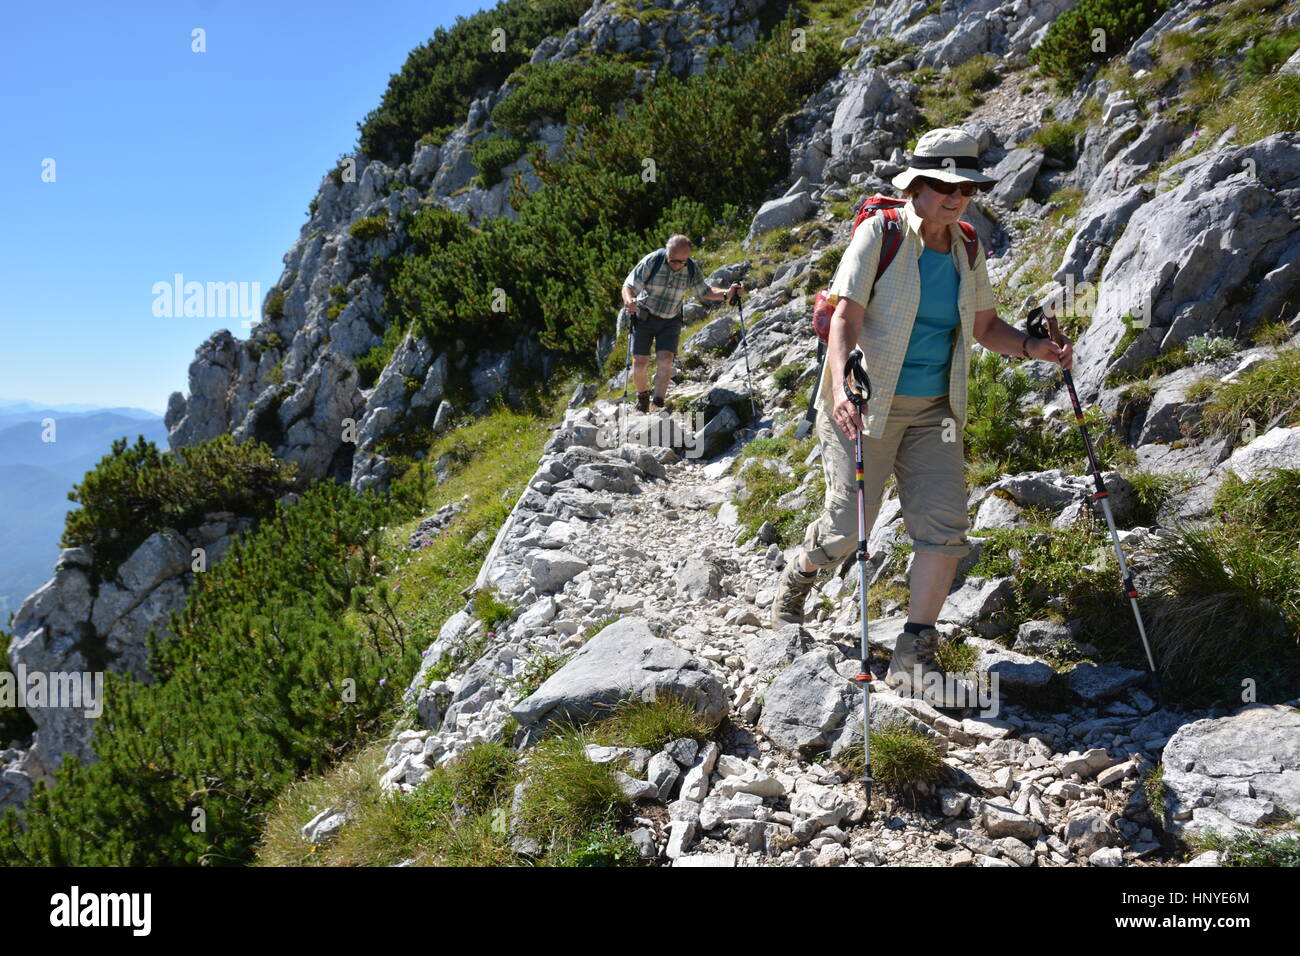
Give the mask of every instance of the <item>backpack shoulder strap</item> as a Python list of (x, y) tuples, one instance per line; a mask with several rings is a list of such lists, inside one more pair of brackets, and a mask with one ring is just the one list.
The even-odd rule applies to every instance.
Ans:
[(655, 277), (660, 270), (666, 260), (667, 254), (665, 250), (661, 248), (655, 253), (650, 265), (650, 270), (646, 280), (647, 283)]
[(957, 223), (963, 232), (965, 245), (967, 250), (968, 262), (970, 269), (974, 270), (976, 266), (978, 251), (978, 238), (974, 227), (969, 223), (962, 220)]
[(876, 277), (877, 281), (893, 260), (901, 244), (902, 238), (898, 210), (891, 208), (882, 209), (880, 214), (883, 219), (882, 228), (882, 235), (883, 245), (877, 269)]

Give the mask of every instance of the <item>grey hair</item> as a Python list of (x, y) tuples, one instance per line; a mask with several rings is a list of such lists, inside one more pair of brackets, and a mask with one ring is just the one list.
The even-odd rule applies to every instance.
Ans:
[(674, 234), (668, 238), (664, 248), (670, 251), (675, 248), (678, 248), (684, 245), (689, 246), (693, 249), (693, 243), (687, 236), (680, 234)]

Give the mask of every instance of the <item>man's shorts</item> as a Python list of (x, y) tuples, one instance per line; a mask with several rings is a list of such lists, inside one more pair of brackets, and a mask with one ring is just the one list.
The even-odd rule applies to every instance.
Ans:
[[(961, 558), (969, 552), (962, 432), (955, 425), (947, 395), (932, 397), (894, 396), (882, 438), (864, 440), (864, 478), (866, 530), (870, 534), (880, 509), (886, 479), (892, 473), (896, 479), (903, 517), (916, 552), (930, 552)], [(814, 567), (822, 568), (840, 563), (855, 553), (858, 531), (854, 441), (848, 439), (819, 407), (816, 428), (821, 443), (826, 492), (822, 515), (808, 527), (803, 544)]]
[(634, 319), (633, 354), (648, 357), (652, 340), (657, 351), (676, 352), (680, 333), (684, 323), (682, 318), (662, 318), (640, 310)]

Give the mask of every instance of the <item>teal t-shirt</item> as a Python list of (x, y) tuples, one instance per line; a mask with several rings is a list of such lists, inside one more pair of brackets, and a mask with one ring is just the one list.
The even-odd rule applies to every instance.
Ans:
[(957, 304), (958, 276), (950, 255), (924, 248), (918, 263), (921, 282), (921, 298), (895, 394), (914, 396), (935, 396), (948, 394), (953, 337), (952, 332), (961, 323)]

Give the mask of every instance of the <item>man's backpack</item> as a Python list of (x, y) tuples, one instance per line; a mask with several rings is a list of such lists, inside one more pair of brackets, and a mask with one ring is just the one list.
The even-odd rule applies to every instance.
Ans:
[[(902, 234), (900, 209), (906, 204), (906, 200), (875, 194), (865, 198), (858, 208), (853, 225), (854, 233), (862, 222), (878, 213), (884, 218), (883, 243), (875, 278), (877, 282), (893, 260), (901, 244)], [(828, 342), (830, 323), (838, 299), (830, 295), (827, 289), (822, 289), (816, 295), (813, 313), (813, 327), (822, 344), (818, 351)], [(978, 245), (974, 226), (965, 222), (958, 222), (963, 234), (970, 267), (975, 268)]]

